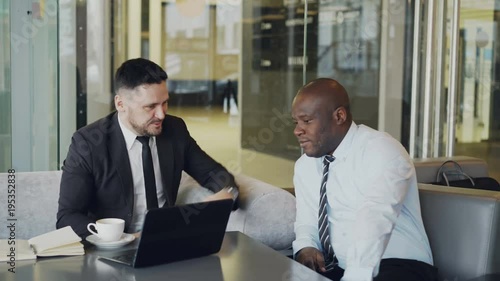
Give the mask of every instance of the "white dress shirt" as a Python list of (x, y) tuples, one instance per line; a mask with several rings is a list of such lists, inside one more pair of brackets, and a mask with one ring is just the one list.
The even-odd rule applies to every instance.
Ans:
[[(128, 232), (132, 233), (137, 232), (142, 230), (142, 226), (147, 208), (146, 202), (144, 178), (142, 160), (142, 144), (136, 139), (137, 135), (128, 129), (122, 122), (118, 115), (119, 124), (125, 139), (132, 175), (134, 190), (134, 204), (132, 221)], [(166, 201), (163, 191), (163, 186), (161, 174), (155, 137), (151, 137), (149, 143), (152, 155), (156, 187), (157, 190), (158, 206), (162, 207)]]
[[(327, 186), (329, 231), (333, 248), (340, 265), (345, 271), (342, 281), (370, 281), (377, 275), (381, 259), (390, 258), (411, 259), (433, 264), (430, 246), (422, 221), (416, 176), (413, 164), (403, 146), (389, 135), (352, 122), (350, 129), (332, 156), (336, 158), (330, 165)], [(296, 239), (293, 243), (294, 254), (304, 247), (313, 247), (320, 249), (318, 225), (319, 200), (323, 158), (313, 158), (303, 154), (295, 164), (294, 183), (297, 201), (297, 213), (295, 225)]]

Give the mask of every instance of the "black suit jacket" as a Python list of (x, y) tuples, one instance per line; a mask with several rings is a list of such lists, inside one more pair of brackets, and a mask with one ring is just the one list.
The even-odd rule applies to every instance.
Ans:
[[(125, 231), (127, 232), (133, 215), (134, 197), (133, 183), (126, 143), (118, 122), (118, 114), (115, 112), (78, 130), (74, 133), (67, 157), (64, 163), (60, 189), (59, 206), (57, 217), (57, 229), (70, 225), (81, 238), (90, 234), (87, 230), (87, 224), (106, 217), (121, 218), (125, 220)], [(183, 120), (177, 117), (167, 115), (164, 120), (162, 133), (156, 139), (159, 161), (163, 183), (163, 188), (166, 199), (166, 206), (171, 206), (175, 204), (182, 171), (184, 170), (203, 186), (216, 192), (229, 185), (235, 186), (234, 177), (221, 165), (215, 161), (202, 150), (190, 135)]]

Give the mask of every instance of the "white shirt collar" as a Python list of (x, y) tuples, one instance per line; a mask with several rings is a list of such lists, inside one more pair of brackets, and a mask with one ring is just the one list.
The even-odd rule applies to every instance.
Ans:
[(337, 159), (347, 156), (348, 153), (350, 149), (355, 136), (358, 130), (358, 127), (354, 121), (352, 121), (349, 129), (347, 133), (339, 145), (335, 150), (332, 155)]
[[(121, 120), (120, 116), (117, 112), (118, 116), (117, 117), (119, 124), (120, 127), (125, 139), (127, 150), (130, 151), (135, 142), (138, 135), (137, 135), (126, 127)], [(154, 137), (149, 138), (153, 140), (153, 145), (155, 142), (155, 137), (153, 136)]]

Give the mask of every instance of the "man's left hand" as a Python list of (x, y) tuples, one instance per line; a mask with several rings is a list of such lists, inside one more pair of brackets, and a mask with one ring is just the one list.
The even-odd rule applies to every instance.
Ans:
[(212, 195), (206, 197), (204, 201), (213, 201), (218, 200), (231, 199), (231, 200), (233, 199), (232, 195), (225, 190), (224, 189)]

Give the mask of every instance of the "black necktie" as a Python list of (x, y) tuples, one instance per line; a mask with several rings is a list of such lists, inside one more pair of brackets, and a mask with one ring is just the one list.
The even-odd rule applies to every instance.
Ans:
[(151, 150), (149, 144), (149, 136), (138, 136), (136, 139), (142, 143), (142, 155), (143, 169), (145, 188), (146, 195), (147, 209), (158, 208), (158, 203), (156, 191), (156, 187), (154, 170)]
[(333, 269), (335, 265), (336, 261), (335, 255), (330, 241), (329, 226), (327, 208), (327, 204), (326, 185), (328, 178), (329, 164), (335, 160), (334, 156), (328, 155), (324, 157), (323, 164), (323, 176), (321, 184), (320, 192), (319, 211), (319, 219), (318, 224), (320, 241), (323, 249), (322, 250), (325, 260), (325, 267), (328, 272)]

